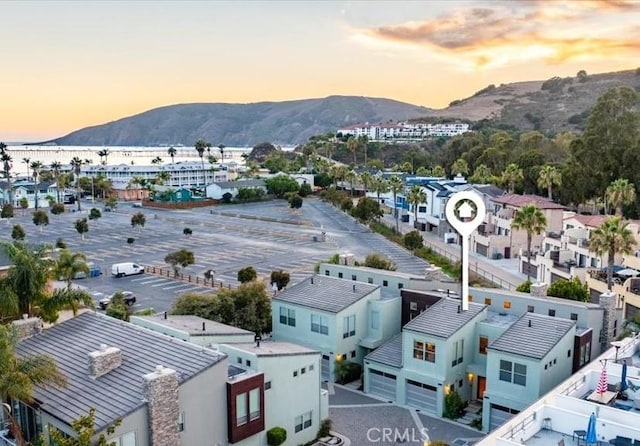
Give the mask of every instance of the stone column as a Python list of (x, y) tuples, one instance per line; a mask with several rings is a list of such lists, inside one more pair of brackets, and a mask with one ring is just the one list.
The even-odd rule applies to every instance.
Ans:
[(610, 342), (614, 340), (614, 330), (617, 317), (616, 307), (617, 295), (611, 291), (607, 291), (599, 296), (599, 306), (604, 309), (603, 318), (602, 334), (600, 338), (602, 352), (609, 348)]
[(94, 378), (97, 378), (106, 374), (120, 366), (122, 363), (122, 354), (120, 349), (115, 347), (109, 347), (105, 344), (101, 344), (99, 351), (90, 352), (88, 355), (88, 361), (89, 375)]
[(178, 391), (179, 385), (176, 371), (162, 366), (157, 366), (155, 371), (143, 376), (143, 393), (148, 405), (148, 412), (150, 436), (150, 446), (175, 446), (180, 444), (178, 428), (179, 412), (179, 395)]
[(19, 340), (25, 339), (33, 336), (38, 334), (42, 331), (43, 327), (43, 323), (41, 319), (36, 317), (32, 317), (30, 318), (24, 315), (23, 319), (19, 320), (13, 321), (11, 325), (15, 330)]
[(548, 285), (546, 283), (539, 282), (531, 284), (530, 289), (530, 295), (535, 297), (539, 297), (546, 298), (547, 296)]

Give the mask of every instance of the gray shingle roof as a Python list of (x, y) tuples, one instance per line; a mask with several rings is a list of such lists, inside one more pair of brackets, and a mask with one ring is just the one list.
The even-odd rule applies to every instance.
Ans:
[(212, 183), (224, 189), (233, 188), (246, 188), (265, 187), (266, 185), (265, 180), (252, 179), (254, 180), (227, 181), (221, 182), (216, 182)]
[(469, 310), (457, 312), (461, 304), (460, 300), (446, 298), (442, 298), (440, 301), (428, 308), (422, 313), (405, 325), (403, 329), (409, 330), (432, 336), (438, 337), (446, 339), (451, 336), (481, 312), (487, 306), (469, 301)]
[[(499, 337), (489, 345), (489, 349), (538, 359), (542, 359), (567, 333), (575, 324), (575, 321), (532, 313), (526, 313), (515, 322)], [(531, 320), (531, 326), (528, 325)]]
[[(178, 379), (181, 384), (219, 362), (226, 356), (207, 349), (144, 329), (125, 322), (92, 312), (87, 312), (45, 330), (40, 334), (22, 341), (17, 345), (17, 353), (21, 356), (37, 354), (46, 354), (55, 358), (59, 369), (67, 378), (67, 388), (35, 388), (35, 399), (41, 403), (42, 410), (67, 423), (87, 413), (91, 407), (96, 408), (96, 430), (101, 430), (116, 419), (127, 415), (145, 404), (142, 391), (143, 375), (153, 372), (158, 364), (178, 371)], [(88, 370), (88, 353), (99, 350), (101, 343), (122, 350), (122, 365), (99, 378), (90, 378)]]
[(372, 361), (397, 368), (401, 368), (403, 364), (402, 357), (402, 334), (400, 333), (365, 357), (365, 361)]
[(302, 281), (285, 290), (271, 300), (303, 306), (332, 313), (338, 313), (376, 290), (380, 286), (327, 276), (313, 276)]

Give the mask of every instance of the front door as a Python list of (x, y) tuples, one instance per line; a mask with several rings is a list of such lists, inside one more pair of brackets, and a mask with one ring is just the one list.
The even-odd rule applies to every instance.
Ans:
[(477, 398), (479, 399), (483, 399), (486, 388), (486, 377), (480, 377), (479, 375), (478, 379), (477, 394)]

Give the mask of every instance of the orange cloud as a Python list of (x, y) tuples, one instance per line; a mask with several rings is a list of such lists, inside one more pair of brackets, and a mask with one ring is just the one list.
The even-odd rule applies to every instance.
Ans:
[(459, 64), (481, 67), (496, 67), (512, 63), (538, 60), (548, 64), (555, 64), (571, 60), (592, 59), (625, 54), (638, 54), (640, 50), (640, 27), (634, 25), (640, 22), (640, 2), (620, 0), (594, 0), (563, 2), (540, 1), (491, 3), (491, 7), (479, 7), (463, 10), (454, 10), (436, 18), (362, 30), (358, 33), (373, 42), (390, 43), (402, 46), (427, 49), (431, 55), (447, 58)]

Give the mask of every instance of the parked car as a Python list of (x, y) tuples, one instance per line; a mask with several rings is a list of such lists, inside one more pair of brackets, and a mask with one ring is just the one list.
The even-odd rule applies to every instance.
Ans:
[(111, 272), (112, 276), (118, 277), (122, 277), (130, 275), (143, 274), (145, 270), (144, 266), (139, 265), (131, 262), (125, 262), (123, 263), (113, 264), (111, 268)]
[(133, 203), (132, 207), (135, 208), (143, 208), (142, 203), (136, 202), (134, 203)]
[[(136, 297), (134, 293), (130, 291), (121, 291), (120, 293), (123, 295), (124, 301), (126, 305), (131, 306), (136, 303)], [(105, 310), (112, 300), (116, 293), (115, 293), (110, 296), (106, 298), (101, 299), (99, 302), (100, 309)]]

